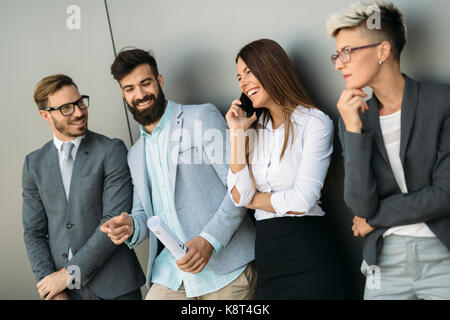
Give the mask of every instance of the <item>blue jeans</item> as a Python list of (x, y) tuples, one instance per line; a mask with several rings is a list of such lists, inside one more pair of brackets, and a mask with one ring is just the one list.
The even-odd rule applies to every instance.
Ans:
[(425, 238), (391, 235), (384, 239), (382, 250), (379, 257), (378, 266), (370, 266), (370, 268), (364, 260), (360, 270), (366, 277), (366, 283), (364, 295), (364, 300), (450, 300), (450, 251), (436, 238)]

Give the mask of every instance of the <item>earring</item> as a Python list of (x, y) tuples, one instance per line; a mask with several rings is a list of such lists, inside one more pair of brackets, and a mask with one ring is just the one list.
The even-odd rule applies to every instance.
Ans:
[(380, 65), (384, 64), (382, 63), (384, 62), (380, 60), (378, 63)]

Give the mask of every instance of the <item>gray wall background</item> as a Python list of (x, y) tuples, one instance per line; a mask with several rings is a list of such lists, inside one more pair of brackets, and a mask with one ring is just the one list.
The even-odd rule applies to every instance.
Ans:
[[(40, 147), (52, 137), (49, 127), (39, 116), (31, 95), (35, 85), (42, 77), (55, 73), (65, 73), (74, 78), (82, 94), (91, 95), (89, 128), (108, 136), (120, 138), (130, 147), (131, 143), (126, 114), (117, 84), (110, 75), (109, 67), (115, 57), (105, 4), (108, 8), (113, 37), (117, 51), (124, 46), (133, 46), (153, 51), (165, 80), (165, 94), (171, 100), (187, 104), (212, 102), (224, 113), (239, 93), (235, 72), (234, 58), (239, 49), (248, 42), (264, 37), (278, 41), (290, 55), (303, 82), (316, 104), (337, 122), (336, 102), (345, 84), (332, 66), (328, 56), (335, 51), (334, 40), (326, 38), (325, 23), (327, 16), (352, 2), (347, 0), (328, 0), (311, 2), (306, 0), (256, 0), (240, 1), (188, 0), (131, 0), (52, 0), (38, 1), (16, 0), (0, 0), (0, 94), (2, 120), (0, 146), (2, 153), (0, 161), (0, 200), (1, 206), (0, 241), (0, 299), (39, 299), (23, 241), (23, 229), (21, 219), (21, 173), (23, 161), (26, 154)], [(409, 41), (403, 55), (402, 70), (415, 79), (450, 83), (450, 65), (448, 61), (450, 23), (448, 17), (450, 3), (445, 0), (393, 0), (395, 4), (403, 11), (408, 28)], [(328, 214), (328, 221), (340, 245), (346, 266), (349, 286), (348, 298), (360, 299), (363, 288), (363, 279), (359, 272), (362, 240), (353, 238), (351, 230), (351, 217), (342, 200), (342, 183), (343, 173), (340, 155), (340, 146), (335, 140), (335, 153), (323, 198), (324, 206)], [(70, 5), (78, 5), (81, 10), (81, 30), (69, 30), (65, 24), (70, 15), (66, 11)], [(142, 266), (146, 271), (148, 242), (136, 250)], [(134, 120), (130, 117), (132, 141), (137, 139), (139, 132)]]

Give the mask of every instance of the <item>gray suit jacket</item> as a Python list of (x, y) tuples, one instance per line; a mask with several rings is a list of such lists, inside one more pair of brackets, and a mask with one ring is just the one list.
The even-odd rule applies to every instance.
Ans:
[(342, 144), (345, 170), (344, 187), (344, 200), (355, 216), (367, 218), (368, 223), (376, 229), (366, 237), (363, 253), (364, 258), (369, 265), (375, 265), (383, 243), (382, 234), (390, 227), (425, 222), (445, 246), (450, 250), (450, 86), (419, 83), (405, 76), (406, 84), (402, 107), (401, 122), (401, 137), (400, 156), (405, 176), (408, 193), (402, 194), (395, 180), (383, 141), (378, 114), (379, 103), (375, 95), (368, 102), (370, 110), (361, 116), (363, 127), (362, 134), (347, 133), (341, 118), (339, 128), (340, 140)]
[[(98, 296), (104, 298), (114, 298), (135, 290), (145, 283), (144, 275), (134, 252), (125, 245), (117, 246), (112, 243), (108, 236), (99, 230), (99, 226), (109, 219), (131, 208), (132, 194), (132, 185), (126, 160), (127, 150), (121, 139), (113, 139), (88, 131), (78, 149), (74, 164), (68, 202), (66, 198), (59, 167), (57, 150), (52, 140), (27, 156), (24, 163), (22, 183), (23, 189), (23, 216), (24, 236), (27, 252), (37, 281), (63, 267), (79, 266), (81, 275), (81, 286), (88, 286)], [(69, 245), (74, 256), (69, 262), (67, 259)]]
[[(226, 274), (254, 260), (255, 227), (246, 212), (246, 208), (239, 208), (234, 205), (227, 191), (227, 177), (229, 156), (226, 151), (227, 141), (226, 131), (227, 127), (225, 120), (216, 107), (210, 104), (198, 105), (182, 105), (173, 103), (170, 122), (170, 164), (169, 164), (176, 211), (185, 235), (191, 239), (199, 236), (201, 232), (205, 232), (214, 237), (224, 248), (216, 255), (212, 255), (206, 267), (219, 274)], [(145, 161), (144, 142), (142, 136), (130, 150), (128, 156), (128, 161), (134, 186), (134, 197), (132, 214), (139, 225), (139, 234), (133, 236), (137, 239), (132, 243), (127, 241), (131, 248), (137, 245), (150, 235), (149, 248), (149, 261), (147, 275), (147, 286), (151, 284), (152, 267), (157, 253), (157, 238), (147, 229), (147, 219), (153, 215), (151, 192)], [(196, 162), (199, 156), (204, 158), (200, 165)], [(196, 126), (202, 126), (202, 130), (196, 131)], [(217, 150), (213, 148), (220, 139)]]

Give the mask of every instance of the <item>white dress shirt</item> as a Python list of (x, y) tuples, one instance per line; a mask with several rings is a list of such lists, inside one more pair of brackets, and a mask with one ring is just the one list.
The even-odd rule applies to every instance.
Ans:
[[(400, 156), (401, 126), (401, 110), (393, 114), (385, 116), (380, 116), (380, 124), (384, 142), (391, 167), (396, 181), (402, 193), (408, 193), (404, 172), (401, 161)], [(392, 234), (407, 236), (424, 237), (435, 237), (434, 233), (429, 228), (424, 222), (418, 223), (408, 225), (389, 228), (382, 236), (386, 237)]]
[[(62, 149), (64, 142), (60, 140), (54, 135), (53, 136), (53, 141), (58, 151), (58, 154), (60, 173), (62, 177), (62, 168), (65, 155)], [(71, 151), (71, 155), (72, 157), (74, 163), (77, 151), (80, 145), (83, 138), (83, 136), (81, 136), (69, 141), (74, 144), (74, 146)], [(68, 261), (69, 259), (70, 261), (73, 256), (70, 245), (69, 247), (68, 259)], [(66, 195), (67, 197), (68, 199), (68, 195)]]
[[(64, 142), (53, 136), (53, 141), (58, 151), (59, 162), (60, 172), (62, 176), (62, 167), (64, 159), (65, 156), (63, 150), (62, 152), (62, 147), (65, 142)], [(72, 157), (74, 163), (75, 162), (76, 154), (79, 147), (83, 138), (82, 136), (81, 136), (69, 141), (75, 145), (72, 149), (71, 154)]]
[[(290, 117), (294, 133), (293, 145), (291, 147), (292, 137), (291, 133), (282, 161), (280, 157), (284, 140), (284, 125), (274, 130), (270, 119), (265, 129), (260, 129), (256, 143), (249, 155), (251, 168), (256, 184), (256, 190), (253, 185), (250, 177), (248, 164), (244, 169), (235, 174), (229, 169), (227, 181), (229, 194), (235, 186), (240, 195), (240, 203), (234, 202), (236, 206), (243, 207), (252, 201), (255, 192), (272, 193), (271, 204), (277, 213), (273, 213), (258, 209), (255, 210), (255, 219), (259, 220), (280, 217), (301, 217), (305, 215), (316, 216), (322, 216), (326, 213), (319, 207), (322, 186), (328, 170), (333, 150), (333, 123), (329, 117), (317, 109), (308, 108), (298, 105)], [(306, 213), (303, 215), (292, 215), (287, 213), (290, 211)], [(259, 122), (262, 124), (262, 117)]]

